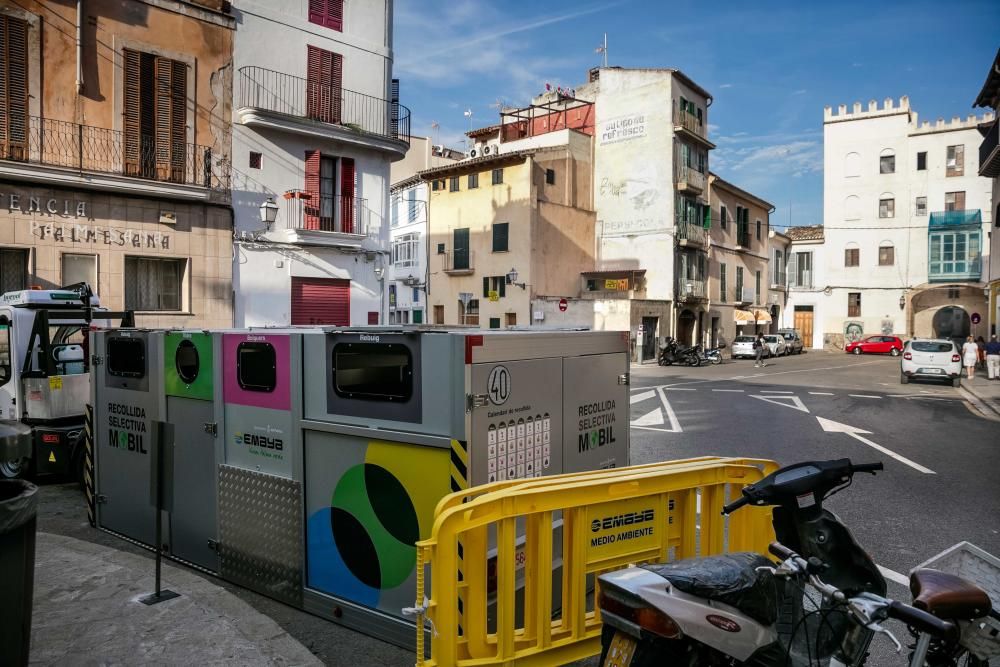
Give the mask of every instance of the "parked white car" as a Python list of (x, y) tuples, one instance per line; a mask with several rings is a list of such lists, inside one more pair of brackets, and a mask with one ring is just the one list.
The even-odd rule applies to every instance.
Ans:
[[(733, 340), (731, 348), (731, 356), (733, 359), (744, 358), (755, 358), (756, 355), (753, 346), (755, 336), (747, 335), (739, 335)], [(769, 351), (765, 349), (764, 356), (769, 356)]]
[(765, 335), (764, 338), (770, 354), (769, 356), (776, 357), (788, 354), (788, 350), (783, 336), (779, 335)]
[(958, 349), (951, 340), (943, 339), (912, 339), (905, 343), (901, 360), (901, 369), (900, 382), (905, 385), (912, 379), (934, 379), (949, 380), (955, 388), (961, 385), (961, 355)]

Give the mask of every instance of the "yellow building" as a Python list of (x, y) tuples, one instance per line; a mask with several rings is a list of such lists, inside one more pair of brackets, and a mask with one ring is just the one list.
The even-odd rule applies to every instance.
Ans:
[(423, 171), (419, 175), (430, 184), (428, 236), (428, 306), (433, 324), (463, 324), (492, 328), (544, 324), (551, 303), (580, 296), (582, 272), (593, 271), (595, 245), (592, 182), (592, 137), (572, 130), (563, 130), (566, 140), (560, 145), (489, 155)]

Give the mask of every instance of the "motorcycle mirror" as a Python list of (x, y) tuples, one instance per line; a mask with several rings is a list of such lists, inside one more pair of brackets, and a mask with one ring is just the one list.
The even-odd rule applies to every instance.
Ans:
[(718, 348), (721, 349), (726, 347), (727, 346), (726, 343), (719, 343)]

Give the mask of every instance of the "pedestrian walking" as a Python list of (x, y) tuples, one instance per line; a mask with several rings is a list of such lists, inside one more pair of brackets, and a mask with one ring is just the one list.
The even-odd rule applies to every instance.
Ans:
[(973, 379), (976, 365), (978, 358), (978, 347), (970, 334), (962, 347), (963, 365), (965, 366), (967, 374), (967, 379)]
[(975, 340), (977, 347), (977, 367), (985, 370), (986, 366), (985, 355), (986, 357), (985, 349), (986, 343), (983, 336), (979, 335)]
[(985, 345), (987, 371), (989, 380), (994, 381), (1000, 381), (1000, 341), (998, 341), (996, 334), (993, 334), (990, 341)]
[(758, 333), (754, 341), (753, 346), (755, 353), (755, 367), (765, 367), (766, 365), (763, 360), (764, 351), (765, 351), (766, 342), (762, 334)]

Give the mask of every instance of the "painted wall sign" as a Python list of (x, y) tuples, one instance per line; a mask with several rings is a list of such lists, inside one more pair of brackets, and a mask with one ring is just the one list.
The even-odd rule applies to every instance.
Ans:
[(59, 243), (67, 242), (74, 243), (87, 243), (145, 248), (170, 249), (170, 235), (159, 232), (147, 232), (138, 230), (111, 228), (98, 225), (82, 224), (42, 223), (31, 221), (31, 234), (42, 240), (49, 240)]
[(610, 119), (602, 122), (600, 132), (600, 144), (605, 145), (625, 141), (645, 136), (645, 115), (640, 113)]
[(629, 291), (629, 282), (628, 278), (621, 278), (619, 279), (605, 279), (605, 290), (614, 291)]
[(83, 201), (32, 196), (16, 193), (0, 194), (0, 203), (6, 198), (8, 212), (18, 212), (29, 214), (36, 213), (46, 215), (55, 215), (63, 217), (88, 218), (87, 207), (87, 202)]

